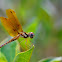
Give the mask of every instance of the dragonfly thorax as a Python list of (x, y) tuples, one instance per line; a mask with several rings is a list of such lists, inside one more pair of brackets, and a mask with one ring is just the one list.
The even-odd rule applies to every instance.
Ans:
[(34, 37), (34, 33), (32, 32), (28, 33), (24, 32), (19, 33), (22, 34), (20, 36), (24, 38), (29, 38), (27, 37), (33, 38)]

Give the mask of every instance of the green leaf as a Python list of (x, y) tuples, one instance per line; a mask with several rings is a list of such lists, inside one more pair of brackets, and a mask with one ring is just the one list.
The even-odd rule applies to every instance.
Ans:
[[(12, 62), (16, 54), (16, 42), (14, 42), (16, 41), (12, 42), (6, 45), (1, 48), (1, 52), (5, 55), (7, 60), (9, 61), (7, 62)], [(8, 38), (4, 40), (6, 42), (12, 38)]]
[(32, 43), (30, 42), (30, 38), (25, 39), (23, 38), (19, 38), (18, 41), (20, 45), (22, 51), (25, 51), (31, 48), (32, 47)]
[(5, 56), (0, 52), (0, 62), (7, 62), (7, 60)]
[(61, 62), (62, 61), (62, 57), (57, 57), (55, 58), (54, 58), (50, 61), (53, 62)]
[(32, 48), (24, 52), (22, 52), (16, 55), (15, 59), (14, 57), (14, 62), (29, 62), (30, 59), (34, 48), (34, 45)]
[(17, 45), (16, 44), (15, 54), (16, 56), (19, 52), (20, 54), (20, 46), (18, 42), (19, 41), (16, 41)]
[(48, 58), (40, 60), (39, 62), (61, 62), (62, 61), (62, 57), (57, 57), (55, 58)]

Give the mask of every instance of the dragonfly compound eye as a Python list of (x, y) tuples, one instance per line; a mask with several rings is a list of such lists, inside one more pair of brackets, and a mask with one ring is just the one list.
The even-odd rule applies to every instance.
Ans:
[(32, 32), (30, 32), (30, 38), (33, 38), (34, 37), (34, 33)]

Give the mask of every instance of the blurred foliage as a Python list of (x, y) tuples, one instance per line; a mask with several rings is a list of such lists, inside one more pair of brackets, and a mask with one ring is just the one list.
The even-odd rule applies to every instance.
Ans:
[(0, 51), (0, 62), (7, 62), (6, 58)]
[[(51, 0), (17, 0), (19, 1), (15, 0), (1, 0), (0, 3), (0, 16), (5, 16), (6, 18), (5, 11), (5, 10), (10, 8), (11, 9), (15, 10), (17, 16), (21, 24), (24, 31), (25, 33), (25, 31), (27, 32), (31, 32), (31, 31), (35, 33), (35, 37), (30, 41), (35, 45), (35, 47), (34, 51), (30, 60), (30, 62), (37, 62), (41, 59), (48, 57), (51, 57), (62, 56), (62, 2), (61, 4), (62, 0), (55, 0), (57, 1)], [(5, 30), (1, 24), (0, 22), (0, 42), (5, 38), (9, 35), (8, 34)], [(12, 51), (11, 50), (10, 48), (9, 51), (7, 51), (7, 50), (4, 46), (2, 49), (3, 52), (2, 53), (4, 54), (6, 52), (10, 52), (8, 54)], [(14, 44), (14, 48), (15, 48), (16, 44), (19, 44), (15, 42), (13, 42)], [(14, 53), (15, 54), (16, 54), (21, 51), (17, 50), (19, 51)], [(11, 44), (6, 45), (8, 46), (9, 49), (10, 47), (10, 45)], [(11, 57), (11, 61), (12, 60), (14, 56)], [(18, 41), (20, 41), (19, 38)], [(3, 50), (5, 50), (5, 52), (4, 52)], [(21, 37), (20, 39), (22, 40)], [(16, 50), (14, 49), (12, 49), (14, 50)], [(12, 53), (10, 54), (12, 55)], [(6, 57), (6, 54), (5, 55)], [(7, 57), (6, 58), (7, 60)]]
[(54, 58), (48, 58), (38, 61), (41, 62), (61, 62), (62, 61), (62, 57), (56, 57)]

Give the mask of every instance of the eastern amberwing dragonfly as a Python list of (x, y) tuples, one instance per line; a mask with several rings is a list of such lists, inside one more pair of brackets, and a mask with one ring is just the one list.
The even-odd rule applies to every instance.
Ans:
[(28, 37), (33, 38), (34, 37), (34, 33), (32, 32), (28, 33), (24, 32), (20, 23), (18, 20), (18, 19), (15, 12), (11, 9), (7, 9), (6, 11), (6, 15), (7, 13), (8, 18), (2, 17), (0, 17), (1, 21), (2, 24), (9, 34), (9, 35), (13, 37), (12, 39), (5, 43), (0, 46), (0, 48), (9, 43), (13, 41), (18, 39), (19, 37), (28, 38)]

